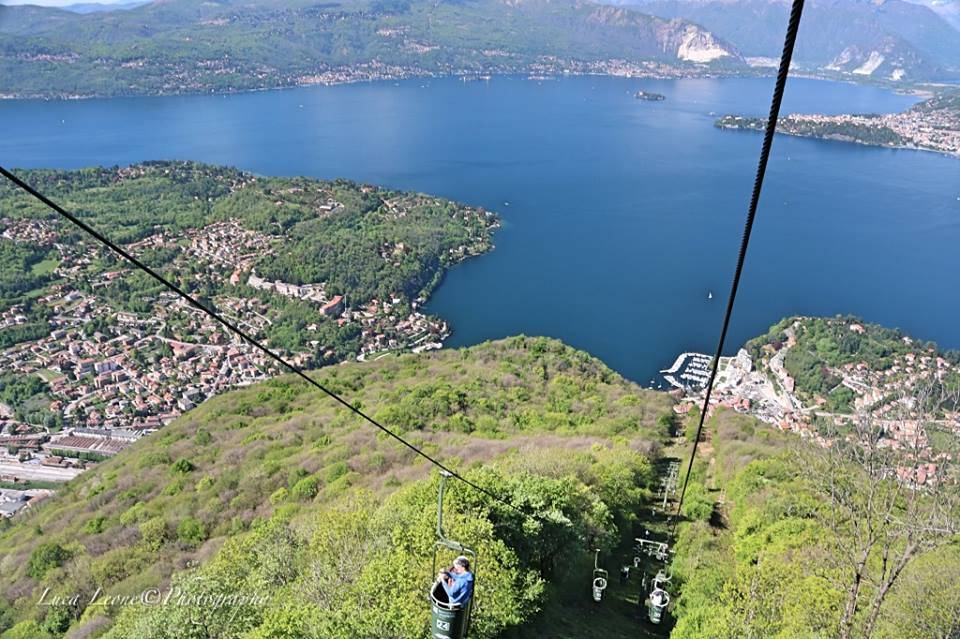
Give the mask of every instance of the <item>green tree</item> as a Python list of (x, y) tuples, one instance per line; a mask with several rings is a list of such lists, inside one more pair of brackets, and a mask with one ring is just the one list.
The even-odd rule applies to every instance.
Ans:
[(50, 569), (59, 567), (71, 558), (71, 553), (59, 544), (52, 542), (46, 542), (38, 545), (32, 552), (29, 558), (27, 566), (27, 574), (36, 579), (42, 579)]
[(195, 518), (191, 517), (186, 517), (177, 525), (177, 536), (178, 540), (192, 547), (196, 547), (203, 543), (207, 537), (207, 533), (206, 528), (202, 522)]
[(166, 521), (161, 517), (153, 517), (140, 524), (139, 529), (140, 535), (145, 548), (151, 552), (156, 553), (160, 551), (168, 539), (168, 527)]

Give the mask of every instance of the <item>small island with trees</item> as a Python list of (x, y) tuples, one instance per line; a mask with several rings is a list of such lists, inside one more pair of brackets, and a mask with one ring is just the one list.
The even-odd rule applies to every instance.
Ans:
[(633, 95), (636, 99), (644, 101), (649, 101), (654, 102), (663, 101), (667, 98), (662, 94), (640, 90), (639, 90)]

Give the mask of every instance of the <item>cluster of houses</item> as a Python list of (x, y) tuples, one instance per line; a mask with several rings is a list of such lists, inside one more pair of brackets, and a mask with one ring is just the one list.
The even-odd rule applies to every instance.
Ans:
[(59, 236), (56, 223), (46, 220), (22, 219), (3, 219), (3, 232), (0, 232), (0, 237), (22, 243), (28, 243), (34, 246), (51, 246), (55, 243)]
[[(869, 413), (873, 427), (883, 430), (879, 446), (901, 451), (914, 462), (897, 469), (898, 475), (920, 485), (938, 481), (940, 464), (956, 453), (932, 449), (927, 429), (931, 425), (950, 431), (960, 439), (960, 413), (950, 412), (935, 420), (926, 415), (921, 425), (920, 415), (914, 415), (911, 396), (915, 389), (934, 379), (941, 380), (957, 373), (956, 367), (944, 358), (918, 347), (916, 352), (908, 352), (882, 371), (873, 369), (865, 362), (847, 364), (830, 371), (840, 379), (840, 383), (855, 393), (853, 413)], [(812, 404), (805, 404), (795, 391), (795, 381), (783, 365), (786, 352), (797, 345), (796, 333), (799, 321), (785, 330), (786, 338), (775, 352), (768, 352), (760, 366), (756, 365), (744, 349), (735, 357), (722, 359), (711, 401), (711, 411), (720, 406), (750, 414), (767, 423), (786, 431), (793, 431), (826, 447), (833, 445), (831, 439), (820, 431), (816, 420), (832, 420), (838, 427), (849, 426), (855, 415), (828, 412), (825, 399), (817, 397)], [(697, 405), (698, 388), (674, 408), (683, 415)], [(850, 323), (846, 329), (862, 334), (866, 329), (861, 324)], [(912, 345), (910, 339), (905, 337), (905, 344)]]
[[(116, 313), (93, 296), (71, 291), (58, 300), (56, 292), (44, 300), (54, 308), (61, 308), (60, 301), (75, 300), (75, 304), (66, 312), (55, 315), (51, 320), (51, 331), (48, 337), (20, 344), (0, 352), (0, 365), (4, 370), (21, 374), (39, 374), (47, 380), (52, 401), (51, 410), (59, 412), (76, 424), (111, 427), (126, 426), (141, 429), (157, 428), (207, 397), (232, 387), (245, 385), (265, 378), (264, 363), (261, 356), (245, 345), (236, 343), (214, 321), (195, 309), (178, 307), (181, 302), (166, 293), (154, 316), (143, 319), (129, 313)], [(185, 342), (164, 336), (164, 329), (172, 313), (198, 342)], [(105, 326), (91, 333), (84, 326), (95, 317), (104, 320)]]
[(284, 282), (277, 280), (271, 282), (252, 273), (247, 280), (247, 285), (257, 290), (273, 291), (284, 296), (313, 302), (319, 305), (319, 310), (322, 315), (329, 318), (336, 318), (344, 312), (346, 303), (344, 295), (335, 295), (328, 297), (325, 283), (298, 285)]
[[(39, 376), (46, 384), (30, 401), (30, 412), (0, 404), (0, 478), (7, 482), (52, 482), (69, 480), (90, 464), (120, 452), (142, 435), (160, 428), (213, 395), (261, 381), (279, 372), (274, 363), (220, 326), (217, 322), (173, 293), (149, 291), (142, 300), (125, 283), (133, 270), (122, 265), (103, 271), (104, 252), (94, 244), (62, 242), (56, 222), (0, 219), (0, 229), (7, 240), (50, 247), (59, 253), (59, 262), (53, 265), (56, 281), (45, 286), (33, 301), (33, 314), (23, 305), (9, 307), (0, 312), (0, 330), (30, 322), (47, 321), (50, 333), (0, 349), (0, 370), (19, 376)], [(345, 295), (331, 294), (324, 283), (300, 285), (258, 277), (254, 266), (282, 246), (282, 237), (249, 230), (235, 220), (224, 220), (176, 234), (158, 227), (125, 248), (139, 257), (173, 255), (165, 270), (190, 273), (194, 284), (215, 284), (207, 289), (219, 292), (212, 301), (220, 313), (253, 337), (265, 337), (282, 312), (249, 292), (261, 290), (310, 302), (316, 309), (316, 322), (306, 328), (318, 331), (322, 322), (355, 323), (360, 327), (360, 360), (375, 359), (394, 351), (439, 349), (450, 331), (446, 322), (419, 312), (424, 300), (406, 301), (396, 296), (350, 307)], [(383, 201), (388, 213), (400, 219), (429, 196), (407, 194), (387, 197)], [(306, 365), (319, 350), (328, 360), (335, 352), (316, 341), (304, 345), (305, 351), (286, 354), (295, 364)], [(330, 215), (343, 206), (327, 191), (313, 205), (318, 215)], [(382, 258), (397, 263), (408, 250), (402, 242), (383, 246)], [(135, 179), (149, 170), (141, 165), (119, 169), (119, 179)], [(241, 189), (257, 177), (246, 176), (230, 182), (230, 190)], [(468, 245), (449, 257), (451, 262), (472, 254), (476, 249)], [(281, 198), (303, 190), (295, 187), (274, 193)], [(172, 166), (163, 168), (164, 173), (191, 168)], [(469, 216), (475, 213), (458, 209), (452, 214)], [(135, 303), (121, 309), (123, 298)], [(363, 192), (376, 191), (373, 187), (361, 186)], [(50, 415), (36, 417), (47, 408)]]
[[(120, 270), (101, 272), (88, 282), (91, 293), (72, 285), (96, 256), (88, 248), (58, 245), (63, 259), (57, 271), (62, 280), (50, 286), (35, 302), (50, 311), (48, 335), (0, 350), (0, 371), (26, 376), (38, 375), (46, 381), (45, 395), (50, 414), (60, 416), (65, 427), (59, 432), (48, 425), (15, 421), (12, 407), (0, 406), (0, 475), (10, 482), (63, 481), (75, 476), (90, 464), (115, 454), (145, 433), (155, 431), (213, 395), (260, 381), (277, 372), (262, 354), (233, 337), (213, 320), (171, 293), (160, 293), (148, 315), (114, 309), (98, 293), (126, 274)], [(359, 322), (363, 327), (363, 357), (404, 347), (434, 347), (449, 332), (445, 324), (416, 312), (403, 319), (391, 314), (399, 299), (381, 303), (376, 300), (360, 311), (350, 312), (342, 295), (327, 296), (323, 284), (301, 286), (263, 280), (252, 273), (247, 280), (249, 286), (315, 302), (320, 321)], [(244, 271), (273, 244), (267, 236), (245, 231), (232, 222), (221, 222), (186, 234), (182, 243), (188, 259), (211, 266), (209, 272), (214, 278)], [(252, 335), (262, 335), (275, 312), (258, 298), (218, 296), (217, 308)], [(15, 223), (4, 227), (11, 239), (56, 242), (41, 223)], [(135, 253), (176, 244), (174, 239), (158, 232), (130, 246)], [(15, 305), (0, 314), (0, 328), (28, 322), (24, 308)], [(4, 512), (17, 513), (29, 500), (13, 500)], [(302, 365), (302, 355), (292, 359)]]
[(53, 491), (45, 489), (15, 490), (16, 489), (0, 489), (0, 519), (8, 519), (38, 503), (53, 493)]
[(421, 77), (434, 75), (423, 68), (385, 64), (375, 59), (374, 61), (339, 67), (297, 77), (296, 82), (301, 85), (331, 85), (384, 80), (396, 80), (414, 77)]
[(372, 360), (400, 349), (409, 349), (415, 352), (441, 348), (443, 342), (450, 334), (450, 327), (444, 320), (428, 316), (417, 310), (421, 306), (421, 301), (414, 301), (412, 305), (413, 311), (403, 318), (395, 314), (394, 309), (401, 302), (400, 298), (394, 297), (389, 301), (372, 300), (365, 307), (347, 312), (340, 321), (351, 320), (361, 325), (361, 351), (357, 358), (359, 361)]

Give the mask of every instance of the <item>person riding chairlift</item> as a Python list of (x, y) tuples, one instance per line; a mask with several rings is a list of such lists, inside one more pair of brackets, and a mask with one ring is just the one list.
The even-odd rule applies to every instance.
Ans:
[(438, 580), (442, 585), (447, 595), (449, 603), (463, 607), (467, 605), (472, 595), (474, 582), (474, 577), (470, 570), (469, 558), (460, 555), (454, 561), (452, 567), (439, 573)]
[(650, 596), (650, 600), (652, 605), (656, 607), (660, 607), (664, 606), (665, 602), (665, 596), (667, 593), (662, 588), (656, 587)]

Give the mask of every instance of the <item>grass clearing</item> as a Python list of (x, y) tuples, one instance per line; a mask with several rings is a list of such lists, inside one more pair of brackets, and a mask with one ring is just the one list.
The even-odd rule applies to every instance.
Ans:
[(31, 268), (32, 274), (36, 276), (41, 276), (53, 273), (60, 263), (60, 261), (55, 259), (47, 259), (33, 264)]

